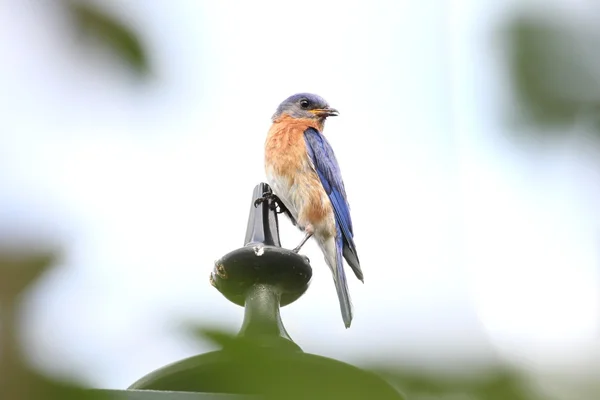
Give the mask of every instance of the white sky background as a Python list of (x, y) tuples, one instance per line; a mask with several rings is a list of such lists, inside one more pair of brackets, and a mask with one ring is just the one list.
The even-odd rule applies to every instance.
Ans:
[[(600, 153), (583, 140), (575, 139), (543, 149), (522, 147), (507, 139), (497, 111), (502, 91), (488, 30), (502, 14), (493, 1), (435, 1), (319, 2), (235, 1), (121, 2), (120, 9), (141, 30), (157, 66), (157, 82), (147, 87), (132, 84), (118, 67), (94, 52), (80, 53), (47, 1), (0, 2), (0, 111), (0, 236), (57, 236), (64, 250), (61, 265), (45, 278), (28, 304), (27, 327), (37, 361), (56, 371), (74, 372), (100, 387), (124, 388), (144, 374), (173, 361), (209, 350), (176, 331), (181, 319), (238, 331), (244, 310), (228, 302), (207, 282), (214, 260), (242, 245), (253, 186), (263, 180), (263, 144), (273, 111), (282, 99), (298, 91), (318, 92), (342, 113), (324, 129), (340, 161), (350, 199), (365, 285), (349, 277), (356, 317), (350, 330), (344, 328), (330, 274), (314, 242), (304, 248), (315, 271), (311, 287), (302, 299), (281, 311), (289, 333), (305, 351), (357, 363), (361, 356), (433, 365), (498, 356), (526, 365), (584, 363), (598, 345), (599, 297), (599, 255)], [(283, 245), (293, 248), (302, 235), (282, 219)]]

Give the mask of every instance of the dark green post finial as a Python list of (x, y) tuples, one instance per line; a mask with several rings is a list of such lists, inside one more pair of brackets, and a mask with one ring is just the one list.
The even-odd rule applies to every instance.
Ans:
[(192, 391), (200, 398), (213, 398), (210, 394), (247, 395), (251, 398), (278, 399), (362, 399), (369, 398), (399, 400), (404, 399), (389, 383), (374, 374), (335, 360), (303, 352), (292, 340), (284, 328), (280, 315), (280, 308), (295, 301), (302, 296), (308, 287), (312, 276), (312, 271), (307, 258), (281, 247), (278, 228), (276, 200), (267, 184), (261, 183), (254, 188), (244, 246), (227, 254), (217, 261), (210, 276), (210, 283), (230, 301), (245, 308), (244, 320), (237, 340), (226, 339), (220, 342), (222, 349), (181, 360), (154, 371), (132, 384), (129, 389), (140, 391), (179, 391), (182, 399)]
[[(211, 276), (211, 284), (232, 302), (245, 307), (244, 321), (239, 334), (245, 337), (260, 340), (261, 344), (268, 346), (283, 346), (300, 350), (287, 333), (280, 317), (280, 308), (297, 300), (308, 288), (312, 275), (312, 271), (307, 258), (281, 247), (279, 235), (277, 211), (272, 197), (264, 197), (264, 193), (271, 193), (268, 184), (262, 183), (255, 187), (252, 199), (245, 240), (245, 246), (229, 253), (217, 261)], [(255, 203), (258, 198), (264, 198), (263, 202)]]

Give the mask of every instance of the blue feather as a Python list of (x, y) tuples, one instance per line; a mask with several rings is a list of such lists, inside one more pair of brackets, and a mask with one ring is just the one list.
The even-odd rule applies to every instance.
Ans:
[(343, 264), (342, 252), (343, 244), (343, 237), (340, 228), (335, 238), (335, 262), (334, 281), (337, 293), (340, 303), (340, 307), (342, 315), (346, 328), (350, 327), (353, 316), (353, 307), (350, 299), (349, 290)]
[(304, 131), (304, 135), (308, 153), (311, 160), (320, 179), (321, 183), (331, 202), (334, 212), (337, 227), (341, 234), (343, 256), (353, 270), (358, 279), (364, 281), (363, 275), (358, 258), (356, 249), (353, 238), (353, 231), (352, 222), (343, 181), (338, 163), (332, 148), (326, 138), (313, 128), (309, 128)]

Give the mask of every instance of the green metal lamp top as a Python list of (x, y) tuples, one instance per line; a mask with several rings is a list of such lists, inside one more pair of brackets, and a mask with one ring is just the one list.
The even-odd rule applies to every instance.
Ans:
[(254, 188), (244, 247), (230, 252), (216, 262), (210, 277), (211, 284), (230, 301), (245, 308), (244, 320), (237, 338), (223, 342), (223, 349), (182, 360), (155, 371), (137, 381), (129, 388), (140, 390), (175, 391), (256, 395), (262, 398), (293, 399), (398, 399), (403, 398), (392, 386), (378, 376), (350, 365), (327, 358), (305, 353), (292, 341), (281, 320), (280, 307), (290, 304), (302, 296), (309, 286), (312, 275), (309, 259), (281, 247), (278, 228), (277, 212), (271, 198), (256, 205), (255, 200), (271, 190), (267, 184), (261, 183)]

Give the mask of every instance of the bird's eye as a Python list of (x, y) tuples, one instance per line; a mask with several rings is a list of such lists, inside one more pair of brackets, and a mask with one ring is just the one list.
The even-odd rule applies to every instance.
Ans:
[(306, 109), (309, 107), (309, 101), (306, 99), (301, 99), (299, 105), (300, 103), (301, 108)]

